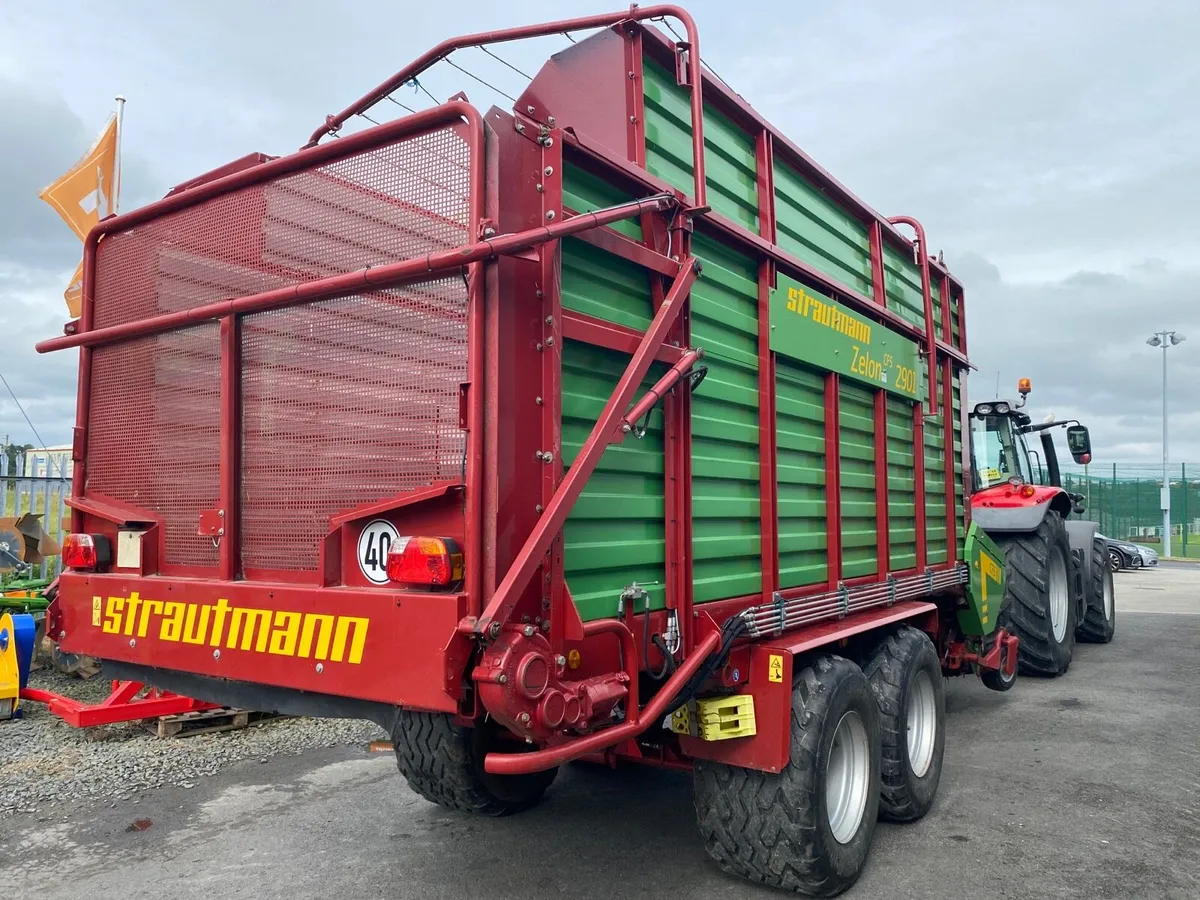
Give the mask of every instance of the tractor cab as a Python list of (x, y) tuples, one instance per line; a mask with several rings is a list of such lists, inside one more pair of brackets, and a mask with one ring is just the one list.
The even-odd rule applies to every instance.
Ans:
[[(1066, 427), (1068, 450), (1077, 464), (1085, 465), (1091, 461), (1090, 435), (1087, 428), (1076, 421), (1050, 421), (1034, 424), (1030, 416), (1022, 409), (1031, 390), (1031, 380), (1022, 378), (1017, 385), (1021, 398), (1016, 404), (1000, 400), (977, 404), (971, 414), (971, 441), (975, 492), (984, 491), (1003, 485), (1024, 499), (1044, 499), (1034, 485), (1061, 490), (1062, 479), (1051, 429)], [(1041, 453), (1030, 448), (1027, 437), (1035, 432), (1040, 435)], [(1081, 498), (1070, 494), (1074, 512), (1082, 512)]]

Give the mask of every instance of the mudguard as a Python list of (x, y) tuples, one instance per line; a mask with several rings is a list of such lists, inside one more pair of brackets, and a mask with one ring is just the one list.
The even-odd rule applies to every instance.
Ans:
[(1054, 501), (1052, 497), (1043, 502), (1024, 506), (972, 506), (971, 516), (972, 522), (978, 524), (980, 528), (990, 533), (1017, 532), (1031, 532), (1037, 529)]

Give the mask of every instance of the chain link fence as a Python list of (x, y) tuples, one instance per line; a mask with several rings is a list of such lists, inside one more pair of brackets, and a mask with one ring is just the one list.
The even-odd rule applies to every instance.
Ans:
[[(1097, 522), (1102, 533), (1110, 538), (1127, 540), (1152, 546), (1161, 551), (1163, 520), (1160, 500), (1163, 483), (1162, 465), (1117, 463), (1105, 466), (1065, 467), (1063, 473), (1063, 488), (1083, 495), (1086, 509), (1081, 518)], [(1200, 464), (1180, 463), (1171, 465), (1168, 470), (1170, 490), (1172, 556), (1200, 558)]]

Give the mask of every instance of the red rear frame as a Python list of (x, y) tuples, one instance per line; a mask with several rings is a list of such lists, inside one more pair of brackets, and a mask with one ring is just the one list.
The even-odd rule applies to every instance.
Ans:
[[(470, 673), (481, 646), (514, 628), (543, 632), (555, 656), (586, 646), (585, 663), (571, 678), (621, 672), (634, 680), (650, 661), (637, 657), (635, 612), (602, 628), (582, 625), (563, 578), (562, 524), (598, 456), (638, 417), (639, 382), (654, 359), (675, 367), (663, 394), (694, 364), (686, 298), (697, 268), (689, 250), (693, 223), (759, 255), (759, 394), (763, 593), (692, 607), (689, 395), (679, 390), (665, 396), (667, 609), (679, 613), (683, 665), (658, 695), (662, 706), (717, 645), (720, 624), (755, 603), (792, 599), (926, 572), (923, 410), (914, 410), (917, 567), (891, 573), (887, 520), (886, 406), (876, 399), (876, 502), (880, 511), (877, 575), (844, 581), (840, 568), (839, 459), (827, 453), (828, 583), (779, 592), (774, 386), (775, 360), (769, 346), (767, 303), (778, 270), (811, 283), (857, 311), (922, 343), (930, 375), (929, 415), (944, 410), (947, 459), (959, 428), (967, 482), (965, 418), (952, 422), (950, 375), (967, 364), (962, 286), (929, 254), (920, 225), (908, 217), (886, 220), (855, 197), (702, 67), (696, 23), (678, 7), (662, 6), (447, 40), (317, 129), (304, 150), (191, 187), (135, 212), (101, 222), (85, 242), (83, 318), (67, 336), (43, 342), (38, 350), (81, 347), (72, 529), (111, 534), (134, 522), (147, 528), (139, 570), (62, 576), (58, 624), (64, 649), (145, 666), (473, 716), (479, 711)], [(240, 322), (244, 314), (423, 280), (462, 269), (468, 292), (468, 377), (461, 396), (467, 442), (463, 478), (358, 506), (353, 496), (332, 520), (315, 577), (244, 570), (238, 557)], [(165, 214), (371, 147), (447, 125), (459, 130), (470, 145), (470, 245), (109, 328), (94, 329), (93, 287), (99, 240)], [(154, 513), (87, 493), (88, 416), (93, 347), (202, 321), (220, 322), (221, 518), (219, 573), (165, 567), (165, 533)], [(458, 47), (601, 26), (628, 76), (625, 93), (604, 96), (614, 114), (583, 120), (568, 92), (554, 93), (556, 57), (517, 102), (515, 115), (492, 110), (486, 119), (461, 99), (322, 145), (320, 140)], [(861, 218), (870, 236), (872, 296), (866, 297), (783, 251), (775, 242), (773, 161), (778, 152)], [(152, 629), (174, 596), (198, 608), (225, 602), (239, 609), (308, 616), (332, 614), (371, 620), (361, 661), (350, 663), (287, 651), (289, 635), (267, 637), (264, 653), (222, 652), (220, 632), (196, 642), (155, 642)], [(361, 525), (377, 516), (401, 517), (410, 532), (452, 536), (464, 546), (466, 581), (454, 594), (425, 594), (371, 586), (349, 564)], [(557, 267), (558, 240), (570, 233), (645, 269), (656, 317), (645, 333), (562, 310)], [(642, 53), (669, 60), (691, 93), (695, 184), (689, 196), (646, 172), (642, 106)], [(628, 370), (571, 471), (564, 478), (561, 441), (561, 359), (552, 349), (568, 338), (632, 354)], [(757, 135), (759, 230), (754, 233), (706, 208), (702, 111), (707, 102)], [(493, 771), (516, 771), (607, 748), (633, 757), (646, 754), (635, 737), (666, 710), (651, 705), (626, 711), (624, 723), (536, 754), (488, 760)], [(912, 602), (779, 638), (767, 648), (791, 656), (905, 619), (940, 637), (936, 606)], [(883, 268), (885, 242), (911, 252), (914, 246), (892, 227), (901, 220), (917, 229), (925, 303), (924, 330), (889, 310)], [(581, 216), (564, 207), (560, 174), (565, 156), (645, 199), (605, 213)], [(786, 743), (754, 741), (750, 751), (691, 741), (686, 752), (771, 769), (786, 763)], [(158, 601), (161, 610), (104, 632), (109, 597)], [(763, 645), (748, 660), (739, 684), (769, 708), (780, 703), (779, 691), (761, 678)], [(839, 440), (838, 375), (827, 375), (825, 422), (830, 447)], [(639, 22), (664, 15), (683, 22), (688, 39), (676, 46)], [(952, 536), (958, 527), (953, 465), (947, 467), (945, 524)], [(573, 65), (605, 72), (607, 47), (597, 42), (594, 58), (579, 50)], [(634, 216), (643, 228), (640, 242), (613, 231), (607, 224)], [(951, 313), (957, 303), (960, 335), (953, 341)], [(953, 537), (949, 557), (936, 571), (956, 565)], [(656, 613), (651, 627), (662, 632), (666, 614)]]

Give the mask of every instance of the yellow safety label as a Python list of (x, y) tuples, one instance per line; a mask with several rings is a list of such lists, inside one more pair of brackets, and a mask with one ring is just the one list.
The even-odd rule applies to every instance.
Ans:
[(779, 654), (771, 654), (768, 659), (769, 681), (773, 683), (782, 683), (784, 673), (783, 656)]
[(102, 598), (99, 596), (94, 596), (92, 604), (92, 625), (95, 627), (100, 627), (102, 618)]

